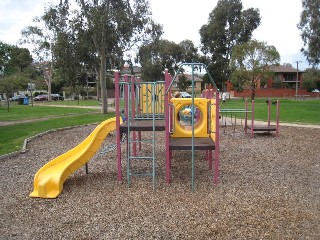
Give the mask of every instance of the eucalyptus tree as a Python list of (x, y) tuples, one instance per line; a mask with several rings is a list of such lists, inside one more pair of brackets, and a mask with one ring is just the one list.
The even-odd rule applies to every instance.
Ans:
[(54, 63), (54, 47), (57, 40), (60, 36), (59, 35), (67, 32), (68, 25), (69, 5), (68, 1), (62, 2), (61, 0), (59, 5), (52, 5), (47, 8), (42, 16), (34, 18), (34, 25), (28, 26), (21, 31), (22, 37), (19, 43), (26, 44), (33, 44), (33, 51), (37, 58), (37, 62), (50, 62), (50, 67), (46, 64), (43, 65), (39, 64), (39, 66), (46, 66), (41, 69), (44, 74), (44, 78), (48, 80), (48, 100), (51, 101), (51, 83), (53, 79)]
[(145, 44), (139, 48), (139, 52), (137, 57), (137, 61), (141, 64), (142, 68), (142, 78), (148, 81), (152, 81), (159, 80), (163, 78), (163, 72), (166, 68), (172, 76), (177, 73), (179, 66), (182, 62), (197, 62), (199, 58), (197, 51), (198, 51), (191, 40), (185, 40), (177, 44), (174, 42), (167, 40), (162, 39)]
[(130, 1), (120, 0), (116, 1), (108, 0), (76, 0), (79, 6), (84, 22), (83, 28), (89, 32), (92, 39), (93, 45), (99, 58), (101, 96), (102, 98), (102, 113), (107, 113), (108, 111), (106, 85), (107, 87), (107, 71), (111, 70), (115, 67), (120, 67), (118, 63), (122, 63), (123, 55), (124, 52), (129, 50), (136, 44), (153, 39), (157, 39), (162, 33), (161, 27), (153, 22), (148, 0), (134, 0)]
[(255, 96), (255, 92), (259, 82), (271, 75), (272, 73), (269, 69), (270, 66), (279, 64), (280, 56), (278, 52), (274, 46), (268, 46), (265, 42), (261, 42), (256, 40), (251, 40), (243, 44), (234, 46), (231, 58), (231, 69), (232, 67), (231, 81), (234, 86), (238, 86), (240, 88), (248, 87), (251, 92), (251, 99), (253, 100)]
[(316, 88), (319, 89), (320, 89), (320, 70), (315, 68), (307, 68), (305, 71), (304, 75), (303, 73), (303, 81), (302, 83), (304, 88), (308, 90), (309, 91), (311, 91)]
[(179, 64), (182, 60), (183, 51), (180, 45), (168, 40), (157, 40), (159, 41), (154, 41), (150, 43), (145, 44), (139, 48), (138, 61), (141, 65), (142, 69), (142, 79), (145, 81), (155, 81), (159, 80), (163, 78), (162, 73), (167, 67), (170, 74), (174, 75), (177, 70)]
[(209, 15), (208, 23), (202, 26), (200, 30), (201, 42), (202, 46), (201, 49), (202, 51), (210, 61), (208, 68), (215, 81), (219, 86), (223, 86), (224, 81), (228, 80), (230, 75), (230, 68), (229, 64), (232, 53), (233, 47), (239, 44), (243, 44), (252, 38), (252, 33), (260, 24), (261, 17), (258, 9), (250, 8), (246, 10), (242, 10), (243, 8), (241, 0), (219, 0), (216, 6)]
[(6, 94), (7, 98), (8, 112), (9, 110), (9, 96), (13, 94), (13, 92), (17, 90), (21, 90), (21, 88), (26, 89), (28, 80), (32, 77), (33, 72), (32, 69), (27, 69), (32, 62), (32, 57), (28, 49), (24, 48), (20, 48), (0, 41), (0, 92)]
[(301, 32), (301, 36), (304, 44), (301, 50), (301, 52), (306, 56), (308, 63), (314, 67), (319, 65), (320, 61), (320, 0), (303, 0), (302, 3), (303, 10), (300, 17), (300, 21), (298, 27)]

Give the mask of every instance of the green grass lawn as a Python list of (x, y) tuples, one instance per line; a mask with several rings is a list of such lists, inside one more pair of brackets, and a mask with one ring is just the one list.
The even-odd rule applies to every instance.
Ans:
[(36, 105), (42, 105), (40, 104), (51, 105), (58, 105), (75, 106), (100, 106), (100, 101), (96, 100), (67, 100), (69, 99), (62, 101), (55, 101), (47, 102), (49, 101), (41, 102), (35, 102)]
[(100, 111), (99, 109), (81, 108), (76, 108), (71, 106), (69, 107), (51, 107), (39, 105), (34, 105), (33, 107), (30, 105), (11, 105), (9, 109), (9, 113), (6, 106), (0, 106), (0, 121), (11, 121), (24, 120), (38, 118), (57, 116), (62, 116), (60, 117), (71, 115), (89, 113), (99, 113)]
[(14, 121), (47, 118), (39, 121), (22, 123), (9, 126), (0, 126), (0, 155), (7, 154), (21, 149), (24, 139), (48, 130), (72, 126), (94, 123), (99, 123), (106, 119), (114, 116), (114, 113), (106, 114), (101, 114), (99, 109), (93, 109), (69, 107), (68, 108), (62, 107), (34, 106), (35, 107), (19, 105), (11, 105), (8, 113), (6, 106), (0, 106), (0, 121)]
[[(307, 124), (311, 124), (320, 125), (320, 100), (307, 100), (303, 101), (295, 100), (284, 99), (280, 99), (280, 122), (292, 123)], [(266, 101), (268, 99), (256, 99), (254, 104), (255, 114), (255, 119), (265, 121), (267, 120), (268, 107)], [(223, 105), (222, 104), (222, 108), (235, 109), (245, 109), (245, 100), (227, 100), (227, 106)], [(275, 122), (276, 116), (276, 105), (271, 104), (271, 120)], [(251, 110), (251, 103), (252, 102), (248, 101), (248, 109)], [(243, 118), (243, 114), (238, 114), (238, 116)], [(276, 101), (276, 99), (271, 99), (271, 101)], [(248, 117), (251, 118), (251, 115)]]

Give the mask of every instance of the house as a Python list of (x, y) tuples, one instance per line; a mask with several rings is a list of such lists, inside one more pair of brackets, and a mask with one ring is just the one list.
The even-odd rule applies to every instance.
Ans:
[[(264, 82), (259, 82), (256, 89), (255, 96), (258, 97), (282, 97), (287, 98), (303, 96), (313, 96), (313, 93), (307, 92), (303, 87), (303, 75), (304, 71), (298, 70), (297, 69), (287, 65), (281, 65), (277, 66), (273, 66), (269, 68), (274, 74), (270, 77)], [(234, 90), (231, 82), (227, 80), (226, 87), (227, 91), (230, 92), (231, 96), (236, 97), (250, 97), (251, 93), (250, 89), (245, 89), (241, 92)]]
[[(201, 91), (201, 85), (203, 81), (204, 80), (197, 75), (194, 75), (194, 89), (196, 93), (200, 93)], [(182, 74), (178, 74), (176, 77), (176, 78), (171, 87), (171, 90), (174, 91), (179, 90), (177, 82), (179, 81), (179, 76), (182, 76)], [(187, 78), (187, 80), (192, 81), (192, 75), (188, 74), (185, 74), (185, 75)], [(189, 92), (193, 91), (192, 90), (192, 85), (190, 84), (189, 88), (186, 90)]]

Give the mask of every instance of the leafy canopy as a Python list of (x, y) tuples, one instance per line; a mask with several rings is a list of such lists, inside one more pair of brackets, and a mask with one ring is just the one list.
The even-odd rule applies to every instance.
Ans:
[(142, 68), (142, 78), (145, 81), (154, 81), (158, 80), (163, 79), (162, 72), (167, 68), (171, 75), (175, 75), (179, 67), (182, 62), (196, 62), (199, 58), (197, 51), (198, 51), (191, 40), (185, 40), (178, 44), (171, 41), (165, 40), (158, 40), (150, 43), (145, 44), (140, 47), (138, 55), (137, 60), (141, 64)]
[(319, 65), (320, 61), (320, 0), (303, 0), (302, 3), (303, 10), (300, 17), (300, 21), (298, 25), (297, 25), (301, 32), (301, 37), (303, 41), (304, 45), (301, 51), (306, 57), (310, 65), (315, 66)]
[(241, 0), (219, 0), (217, 5), (209, 15), (208, 23), (201, 27), (200, 32), (202, 46), (201, 50), (206, 55), (209, 60), (209, 70), (212, 76), (214, 76), (216, 82), (221, 86), (223, 82), (229, 79), (230, 72), (230, 68), (229, 64), (233, 48), (236, 45), (243, 44), (252, 38), (252, 33), (260, 24), (260, 14), (258, 9), (250, 8), (246, 10), (242, 10), (243, 6)]
[(270, 75), (269, 67), (273, 65), (278, 64), (280, 60), (280, 56), (278, 52), (274, 46), (268, 46), (265, 42), (261, 42), (256, 40), (251, 40), (246, 43), (240, 45), (234, 46), (231, 59), (231, 69), (232, 67), (231, 81), (234, 85), (241, 89), (248, 86), (251, 91), (251, 98), (254, 99), (255, 95), (255, 91), (260, 81)]

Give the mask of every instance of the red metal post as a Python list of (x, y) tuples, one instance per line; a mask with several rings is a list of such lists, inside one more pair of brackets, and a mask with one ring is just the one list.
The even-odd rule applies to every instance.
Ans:
[(219, 93), (217, 90), (216, 95), (216, 120), (215, 139), (215, 152), (214, 169), (214, 184), (218, 184), (219, 180), (219, 154), (220, 148), (219, 137), (220, 133), (219, 124), (219, 114), (220, 114), (219, 110), (220, 106), (219, 101)]
[(271, 108), (271, 101), (272, 100), (268, 99), (268, 127), (270, 127), (270, 122), (271, 110), (270, 112)]
[[(170, 160), (171, 155), (169, 147), (170, 125), (169, 127), (169, 98), (170, 94), (168, 91), (168, 94), (164, 96), (164, 100), (165, 116), (165, 138), (166, 160), (166, 181), (169, 185), (170, 181), (170, 172), (171, 158)], [(167, 92), (170, 84), (170, 77), (168, 71), (168, 69), (165, 69), (165, 92)]]
[(277, 107), (276, 122), (276, 136), (279, 136), (280, 131), (279, 130), (279, 125), (280, 111), (280, 103), (278, 99), (277, 102)]
[(255, 136), (254, 135), (254, 100), (252, 100), (252, 107), (251, 112), (252, 110), (251, 119), (252, 117), (251, 122), (251, 137)]
[(128, 76), (126, 73), (124, 76), (124, 82), (127, 84), (124, 84), (125, 96), (124, 95), (125, 109), (125, 114), (127, 120), (129, 116), (128, 117), (128, 112), (129, 108), (128, 103), (129, 94), (128, 89)]
[[(136, 99), (138, 104), (137, 105), (137, 111), (139, 115), (141, 112), (141, 105), (140, 107), (141, 101), (141, 93), (140, 89), (141, 91), (140, 85), (141, 79), (139, 78), (137, 78), (136, 81), (138, 84), (138, 88), (135, 90), (139, 91), (139, 95), (138, 93), (139, 99)], [(141, 151), (142, 147), (141, 138), (142, 140), (141, 131), (138, 131), (139, 147), (139, 151)]]
[(247, 134), (247, 129), (248, 123), (247, 125), (248, 115), (248, 102), (246, 98), (245, 103), (245, 119), (244, 126), (245, 134)]

